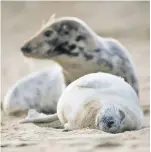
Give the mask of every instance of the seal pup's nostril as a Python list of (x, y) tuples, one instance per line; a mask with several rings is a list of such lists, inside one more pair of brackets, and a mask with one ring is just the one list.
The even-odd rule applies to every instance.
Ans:
[(114, 122), (113, 120), (109, 120), (107, 123), (107, 127), (110, 128), (113, 126)]
[(113, 126), (114, 122), (114, 118), (110, 116), (106, 116), (102, 117), (102, 120), (101, 120), (105, 125), (106, 126), (109, 128), (111, 128)]
[(24, 53), (30, 53), (31, 51), (31, 49), (29, 45), (27, 45), (23, 47), (22, 46), (21, 51)]

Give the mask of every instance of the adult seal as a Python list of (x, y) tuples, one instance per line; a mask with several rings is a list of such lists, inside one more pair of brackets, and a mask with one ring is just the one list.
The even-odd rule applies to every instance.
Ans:
[(65, 78), (68, 84), (84, 75), (91, 73), (100, 72), (110, 73), (121, 77), (130, 84), (137, 94), (139, 96), (139, 89), (138, 80), (134, 64), (129, 53), (125, 47), (116, 40), (112, 38), (104, 38), (99, 36), (83, 21), (77, 18), (73, 17), (67, 17), (55, 18), (53, 15), (48, 22), (31, 38), (20, 48), (22, 52), (25, 56), (30, 57), (42, 59), (50, 59), (55, 61), (60, 64), (65, 72)]

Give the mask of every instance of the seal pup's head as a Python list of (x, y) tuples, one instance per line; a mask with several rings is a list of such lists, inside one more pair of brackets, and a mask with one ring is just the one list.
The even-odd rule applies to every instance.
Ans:
[(125, 125), (123, 125), (125, 117), (125, 113), (119, 108), (118, 107), (113, 105), (109, 105), (109, 106), (106, 105), (102, 107), (97, 118), (97, 128), (103, 131), (111, 133), (115, 133), (122, 132), (124, 128), (122, 127)]
[(82, 56), (89, 60), (93, 58), (90, 50), (94, 50), (93, 48), (97, 47), (96, 46), (97, 37), (95, 33), (88, 27), (86, 23), (79, 19), (74, 17), (69, 17), (55, 18), (53, 15), (48, 22), (42, 27), (38, 33), (26, 42), (21, 48), (21, 50), (25, 56), (29, 57), (38, 58), (44, 58), (53, 59), (56, 57), (60, 56), (64, 56), (73, 57), (73, 58)]

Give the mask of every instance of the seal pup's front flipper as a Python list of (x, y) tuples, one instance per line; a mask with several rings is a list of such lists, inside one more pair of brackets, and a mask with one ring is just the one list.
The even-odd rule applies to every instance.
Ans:
[(45, 123), (52, 122), (56, 120), (59, 120), (57, 114), (57, 113), (49, 115), (43, 114), (44, 113), (39, 113), (34, 109), (30, 109), (28, 112), (28, 114), (26, 118), (19, 123)]

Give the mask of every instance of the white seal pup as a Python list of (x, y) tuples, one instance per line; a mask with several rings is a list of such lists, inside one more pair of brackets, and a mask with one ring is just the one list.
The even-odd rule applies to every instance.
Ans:
[(3, 112), (9, 115), (21, 115), (26, 112), (30, 109), (34, 109), (39, 112), (48, 113), (56, 113), (56, 109), (58, 100), (65, 88), (65, 82), (63, 72), (61, 66), (60, 66), (56, 64), (50, 68), (45, 68), (42, 70), (35, 72), (34, 72), (19, 80), (18, 80), (14, 86), (8, 90), (8, 92), (4, 98), (3, 105)]
[(106, 132), (115, 133), (123, 132), (127, 130), (136, 130), (142, 127), (143, 118), (143, 114), (142, 110), (140, 106), (138, 97), (134, 90), (129, 84), (124, 81), (124, 79), (110, 74), (104, 73), (98, 72), (100, 73), (94, 73), (86, 75), (80, 78), (69, 84), (61, 96), (58, 103), (57, 108), (57, 114), (45, 116), (38, 115), (34, 116), (35, 111), (31, 110), (28, 116), (23, 121), (24, 123), (31, 122), (49, 122), (53, 121), (58, 118), (64, 126), (64, 130), (72, 130), (85, 128), (89, 128), (98, 129)]
[(139, 96), (139, 89), (138, 80), (134, 65), (130, 55), (125, 47), (116, 40), (112, 38), (104, 38), (97, 35), (86, 23), (79, 19), (74, 17), (68, 17), (54, 18), (54, 15), (38, 32), (21, 47), (21, 50), (25, 56), (30, 57), (42, 59), (50, 59), (55, 61), (59, 63), (63, 68), (65, 72), (65, 78), (68, 84), (80, 77), (90, 73), (101, 72), (110, 73), (122, 77), (125, 81), (129, 83)]

